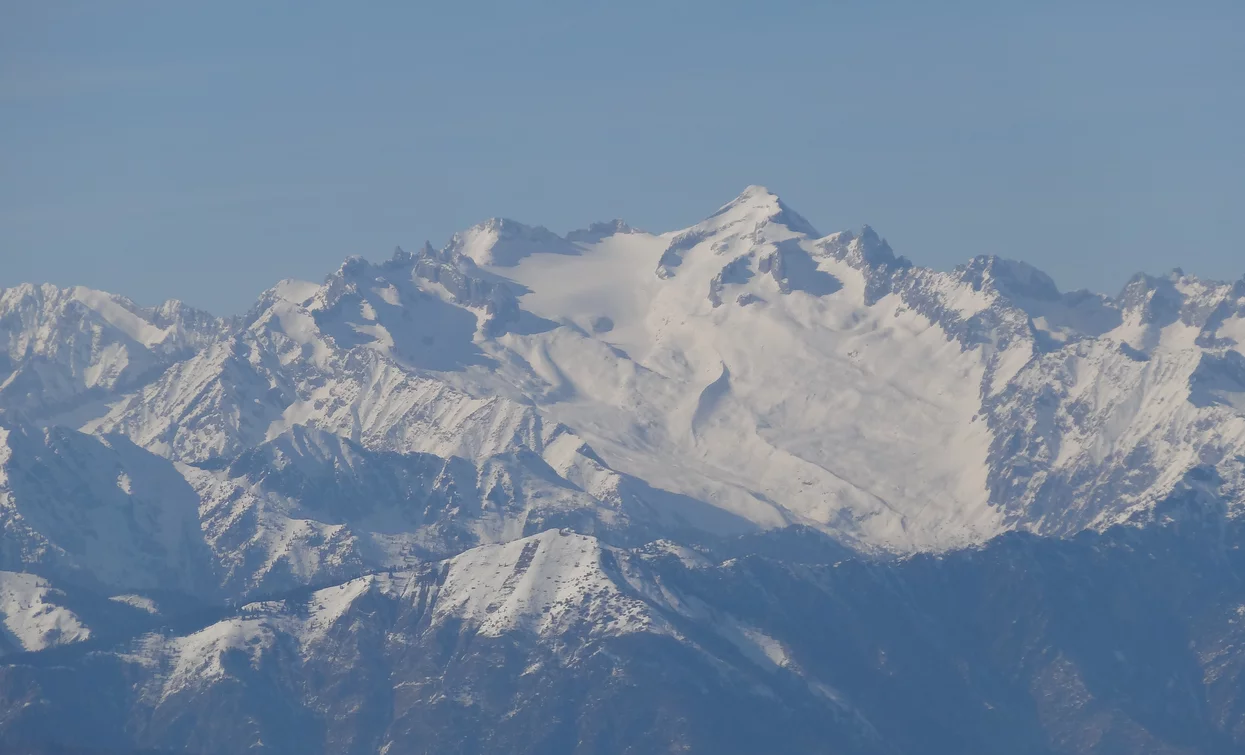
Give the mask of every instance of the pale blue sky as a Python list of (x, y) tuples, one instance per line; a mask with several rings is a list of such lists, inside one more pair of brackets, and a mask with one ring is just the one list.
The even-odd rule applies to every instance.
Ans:
[(495, 214), (564, 231), (616, 215), (650, 231), (689, 226), (752, 183), (765, 183), (824, 232), (869, 223), (916, 262), (945, 269), (983, 252), (1030, 260), (1063, 285), (1115, 292), (1134, 271), (1162, 272), (1176, 265), (1199, 275), (1233, 279), (1245, 273), (1245, 43), (1243, 2), (662, 2), (373, 2), (0, 0), (0, 287), (27, 280), (98, 286), (151, 304), (170, 295), (223, 314), (244, 310), (261, 290), (282, 277), (321, 278), (350, 253), (384, 259), (395, 245), (442, 244), (451, 233)]

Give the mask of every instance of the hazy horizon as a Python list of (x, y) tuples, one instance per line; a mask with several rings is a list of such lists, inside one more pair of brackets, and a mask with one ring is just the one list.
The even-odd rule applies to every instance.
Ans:
[(1239, 4), (1209, 2), (1175, 10), (1158, 3), (1089, 8), (1051, 3), (1036, 9), (964, 2), (934, 10), (915, 4), (807, 9), (710, 3), (605, 5), (544, 2), (519, 9), (489, 2), (415, 9), (389, 4), (363, 10), (229, 2), (205, 6), (120, 3), (13, 4), (0, 38), (0, 137), (6, 145), (0, 209), (1, 287), (27, 281), (89, 285), (151, 303), (171, 296), (222, 314), (244, 311), (259, 292), (283, 277), (321, 278), (350, 254), (383, 259), (394, 246), (442, 245), (454, 232), (496, 215), (562, 232), (616, 216), (647, 230), (667, 231), (695, 223), (750, 183), (769, 186), (824, 233), (870, 224), (914, 263), (945, 270), (983, 253), (1023, 260), (1049, 273), (1062, 288), (1116, 293), (1135, 272), (1162, 274), (1177, 265), (1201, 278), (1234, 279), (1241, 276), (1245, 160), (1235, 126), (1243, 119), (1245, 52), (1233, 33), (1245, 16)]

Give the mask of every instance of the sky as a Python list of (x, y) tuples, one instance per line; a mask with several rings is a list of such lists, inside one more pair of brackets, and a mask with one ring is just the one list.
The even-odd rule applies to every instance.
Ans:
[(1176, 266), (1199, 276), (1232, 280), (1245, 274), (1245, 2), (840, 2), (552, 1), (443, 3), (127, 0), (0, 0), (0, 287), (27, 281), (99, 287), (151, 305), (171, 296), (223, 315), (245, 311), (261, 291), (284, 277), (320, 280), (349, 255), (386, 259), (395, 246), (443, 245), (452, 233), (496, 215), (562, 232), (615, 216), (652, 232), (693, 225), (751, 184), (765, 184), (824, 233), (869, 224), (916, 263), (946, 270), (980, 253), (1026, 260), (1049, 272), (1061, 286), (1116, 293), (1134, 272), (1163, 273)]

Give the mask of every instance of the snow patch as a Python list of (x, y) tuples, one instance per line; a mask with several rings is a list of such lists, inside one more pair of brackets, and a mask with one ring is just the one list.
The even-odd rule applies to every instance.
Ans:
[(485, 636), (499, 636), (510, 631), (526, 631), (541, 635), (562, 634), (580, 625), (595, 634), (614, 634), (669, 631), (664, 622), (651, 614), (643, 602), (622, 593), (604, 569), (602, 561), (619, 557), (592, 537), (551, 530), (540, 534), (500, 545), (472, 549), (450, 560), (434, 613), (434, 622), (443, 623), (452, 618), (466, 620)]
[(157, 615), (160, 613), (158, 605), (153, 599), (145, 596), (134, 594), (112, 595), (109, 600), (127, 605), (150, 614)]
[(21, 650), (30, 652), (43, 650), (52, 647), (89, 640), (91, 632), (72, 611), (57, 604), (54, 599), (64, 594), (52, 588), (46, 580), (31, 574), (0, 571), (0, 615), (3, 619), (4, 638)]

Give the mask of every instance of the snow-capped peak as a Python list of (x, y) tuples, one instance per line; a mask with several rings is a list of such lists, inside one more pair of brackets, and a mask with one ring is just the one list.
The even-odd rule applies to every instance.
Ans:
[(449, 252), (462, 255), (481, 265), (512, 266), (525, 257), (540, 253), (565, 254), (575, 254), (579, 252), (574, 245), (543, 226), (528, 226), (513, 220), (502, 218), (492, 218), (452, 237), (446, 248)]
[(227, 322), (173, 300), (152, 308), (141, 307), (127, 298), (79, 286), (63, 289), (50, 285), (25, 284), (0, 291), (0, 404), (38, 415), (83, 404), (94, 391), (131, 387), (219, 336), (228, 326)]
[(719, 213), (733, 207), (755, 207), (778, 208), (781, 204), (780, 197), (766, 187), (758, 184), (748, 186), (737, 196), (719, 209)]
[(712, 227), (721, 228), (741, 222), (771, 222), (785, 226), (793, 232), (815, 238), (820, 235), (810, 223), (787, 205), (773, 192), (761, 185), (750, 185), (737, 197), (720, 208), (712, 215), (696, 227), (707, 230)]
[(863, 225), (858, 233), (850, 231), (842, 231), (830, 234), (817, 241), (817, 248), (823, 252), (837, 257), (858, 270), (869, 271), (888, 266), (899, 268), (912, 268), (912, 263), (906, 257), (897, 257), (887, 242), (870, 225)]
[(985, 288), (991, 288), (1011, 298), (1044, 300), (1056, 300), (1062, 295), (1053, 280), (1048, 275), (1029, 264), (992, 255), (982, 255), (974, 258), (968, 263), (957, 268), (963, 280), (978, 290)]

